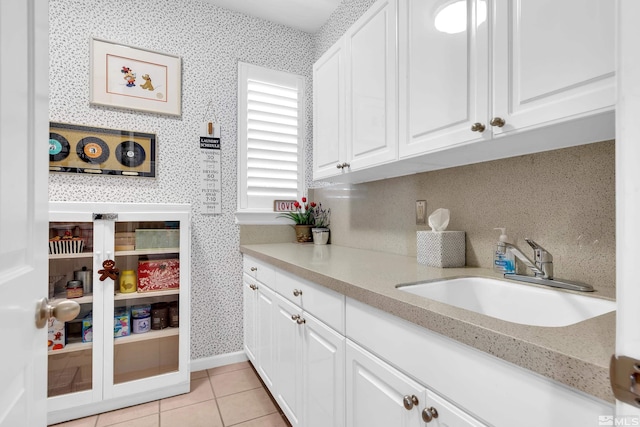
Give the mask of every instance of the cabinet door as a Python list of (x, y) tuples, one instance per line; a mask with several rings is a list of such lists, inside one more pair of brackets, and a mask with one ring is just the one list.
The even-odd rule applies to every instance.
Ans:
[[(443, 8), (440, 0), (400, 0), (399, 7), (400, 48), (399, 55), (400, 84), (399, 111), (399, 157), (406, 157), (438, 150), (467, 142), (490, 138), (490, 132), (471, 132), (471, 126), (476, 122), (486, 125), (488, 106), (488, 40), (487, 3), (483, 0), (466, 0), (455, 2)], [(446, 24), (443, 18), (447, 14), (454, 19)]]
[[(347, 399), (347, 427), (396, 427), (423, 426), (420, 412), (424, 406), (426, 389), (379, 359), (359, 347), (349, 340), (346, 345), (347, 375), (346, 387)], [(414, 396), (418, 403), (407, 410), (404, 405), (405, 398), (412, 402)]]
[(274, 359), (275, 355), (274, 338), (274, 323), (275, 319), (274, 312), (274, 306), (276, 294), (264, 285), (258, 283), (257, 310), (256, 324), (257, 324), (256, 348), (258, 364), (256, 367), (266, 385), (271, 389), (274, 383), (275, 367)]
[(343, 427), (345, 423), (345, 397), (344, 392), (345, 370), (345, 337), (339, 334), (306, 312), (303, 314), (304, 322), (303, 356), (303, 382), (304, 386), (303, 399), (304, 415), (303, 419), (305, 427)]
[(275, 356), (276, 379), (274, 396), (292, 426), (305, 425), (301, 422), (302, 394), (302, 342), (303, 326), (295, 320), (301, 318), (302, 310), (277, 294), (275, 301), (274, 314)]
[(397, 68), (396, 64), (397, 0), (379, 0), (345, 34), (345, 44), (347, 63), (347, 161), (350, 169), (359, 169), (397, 159)]
[(560, 2), (551, 0), (495, 0), (494, 55), (493, 63), (494, 73), (494, 104), (493, 115), (504, 119), (506, 123), (502, 128), (496, 127), (492, 129), (496, 135), (511, 131), (573, 117), (579, 117), (595, 111), (613, 108), (615, 100), (614, 85), (615, 55), (614, 7), (608, 0), (565, 0)]
[(257, 326), (256, 322), (257, 300), (257, 285), (244, 273), (243, 288), (243, 321), (244, 345), (245, 351), (250, 361), (257, 367), (256, 352), (256, 330)]
[[(102, 390), (102, 319), (97, 319), (95, 335), (92, 328), (83, 327), (84, 319), (96, 310), (101, 311), (103, 296), (100, 287), (93, 288), (94, 252), (94, 224), (90, 214), (77, 212), (71, 215), (57, 211), (56, 205), (52, 205), (54, 212), (50, 212), (49, 235), (49, 297), (54, 305), (70, 297), (80, 304), (81, 310), (76, 318), (68, 322), (60, 322), (52, 318), (48, 323), (48, 384), (49, 411), (63, 411), (79, 404), (89, 404), (100, 401), (103, 397)], [(83, 282), (80, 288), (70, 289), (68, 294), (65, 285), (77, 277)]]
[(345, 88), (344, 75), (345, 69), (343, 44), (341, 40), (329, 49), (313, 66), (313, 96), (314, 100), (313, 107), (313, 162), (314, 180), (339, 175), (344, 169), (336, 167), (346, 161), (345, 142), (345, 122), (346, 118), (345, 105)]

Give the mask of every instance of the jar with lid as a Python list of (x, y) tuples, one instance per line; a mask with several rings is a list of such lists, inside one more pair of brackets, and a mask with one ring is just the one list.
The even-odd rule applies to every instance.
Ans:
[(169, 311), (168, 304), (163, 302), (151, 304), (151, 329), (157, 330), (167, 328), (168, 324)]
[(67, 282), (66, 289), (66, 297), (69, 298), (78, 298), (83, 296), (83, 282), (79, 280), (71, 280)]
[(137, 281), (136, 274), (134, 270), (123, 270), (120, 275), (120, 293), (131, 293), (136, 291), (137, 287)]

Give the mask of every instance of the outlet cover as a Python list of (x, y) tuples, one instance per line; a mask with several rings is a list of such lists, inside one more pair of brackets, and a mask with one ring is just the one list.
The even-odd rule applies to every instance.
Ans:
[(416, 203), (416, 225), (426, 225), (426, 200), (417, 200)]

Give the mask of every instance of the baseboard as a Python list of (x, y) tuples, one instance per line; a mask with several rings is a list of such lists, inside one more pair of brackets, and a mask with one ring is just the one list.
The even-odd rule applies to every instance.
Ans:
[(194, 372), (213, 368), (230, 364), (242, 362), (248, 360), (248, 359), (244, 351), (240, 351), (236, 352), (230, 353), (192, 360), (190, 362), (190, 372)]

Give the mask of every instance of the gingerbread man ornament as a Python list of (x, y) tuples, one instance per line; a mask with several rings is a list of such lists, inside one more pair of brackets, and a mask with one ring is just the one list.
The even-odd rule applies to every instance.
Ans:
[(97, 271), (102, 276), (98, 280), (103, 281), (109, 278), (115, 281), (119, 273), (119, 269), (115, 267), (115, 261), (107, 259), (103, 263), (103, 269)]

